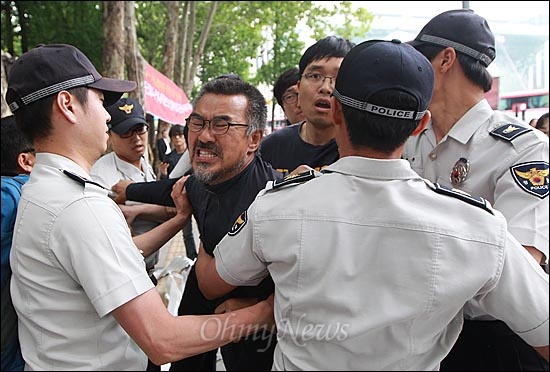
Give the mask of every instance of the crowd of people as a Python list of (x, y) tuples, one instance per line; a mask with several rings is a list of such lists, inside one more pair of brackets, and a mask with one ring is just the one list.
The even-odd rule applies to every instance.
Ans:
[[(6, 101), (14, 115), (2, 119), (2, 370), (157, 370), (169, 362), (171, 371), (215, 371), (218, 349), (227, 370), (481, 370), (548, 371), (549, 281), (548, 277), (549, 217), (548, 113), (534, 126), (492, 110), (484, 96), (493, 81), (487, 69), (496, 56), (495, 38), (486, 20), (469, 9), (445, 11), (430, 20), (412, 41), (369, 40), (356, 44), (339, 36), (322, 37), (306, 49), (295, 67), (282, 72), (272, 91), (287, 118), (287, 127), (265, 136), (268, 108), (258, 88), (234, 74), (221, 75), (203, 84), (193, 100), (191, 113), (184, 123), (162, 126), (156, 145), (160, 161), (157, 173), (146, 159), (149, 126), (141, 102), (122, 95), (135, 89), (136, 82), (102, 77), (86, 56), (74, 46), (62, 44), (42, 45), (21, 55), (9, 73)], [(187, 256), (195, 261), (186, 280), (177, 316), (170, 314), (155, 287), (159, 254), (177, 233), (183, 233)], [(192, 236), (194, 222), (200, 235)]]

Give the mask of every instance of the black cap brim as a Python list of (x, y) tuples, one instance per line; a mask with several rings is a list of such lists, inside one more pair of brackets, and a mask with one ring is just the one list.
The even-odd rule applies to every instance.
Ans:
[(104, 95), (104, 106), (109, 106), (117, 102), (121, 98), (124, 93), (132, 91), (136, 89), (137, 85), (135, 81), (121, 80), (115, 79), (102, 77), (102, 78), (88, 85), (88, 87), (94, 88), (103, 91)]
[(421, 45), (425, 44), (426, 43), (415, 39), (414, 40), (408, 41), (406, 43), (416, 48)]
[(131, 117), (109, 129), (120, 135), (125, 133), (129, 131), (134, 126), (139, 124), (143, 124), (149, 126), (149, 125), (144, 119), (136, 117)]

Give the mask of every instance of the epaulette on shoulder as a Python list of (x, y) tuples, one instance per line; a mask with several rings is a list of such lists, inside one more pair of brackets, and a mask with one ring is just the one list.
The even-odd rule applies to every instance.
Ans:
[(284, 186), (292, 184), (300, 184), (310, 180), (316, 177), (316, 172), (313, 170), (309, 170), (307, 171), (295, 174), (290, 174), (279, 180), (274, 181), (273, 184), (272, 189), (278, 189)]
[(490, 132), (491, 135), (504, 140), (510, 142), (517, 137), (529, 132), (532, 131), (532, 128), (518, 125), (510, 123), (506, 123), (499, 126)]
[(113, 196), (112, 191), (106, 188), (100, 184), (94, 181), (90, 180), (70, 171), (60, 169), (60, 171), (73, 180), (84, 186), (88, 183), (88, 184), (92, 184), (101, 188), (108, 191), (109, 196)]
[(426, 182), (432, 190), (439, 194), (451, 196), (466, 202), (477, 207), (481, 208), (490, 213), (494, 214), (491, 204), (487, 200), (483, 198), (478, 196), (474, 196), (465, 192), (461, 190), (442, 185), (438, 183), (434, 183), (427, 181)]

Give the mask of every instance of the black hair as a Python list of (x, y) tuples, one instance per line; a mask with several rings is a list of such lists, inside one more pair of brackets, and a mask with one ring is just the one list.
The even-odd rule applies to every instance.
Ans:
[(18, 158), (19, 154), (27, 152), (33, 152), (34, 148), (31, 142), (25, 134), (19, 128), (16, 123), (15, 116), (12, 115), (1, 118), (1, 158), (0, 156), (1, 172), (1, 176), (14, 176), (18, 174)]
[(296, 85), (300, 78), (300, 71), (297, 67), (293, 67), (283, 72), (278, 78), (273, 88), (273, 92), (277, 102), (283, 108), (283, 99), (282, 97), (285, 91), (290, 87)]
[(243, 95), (247, 97), (248, 103), (246, 111), (247, 123), (249, 126), (247, 130), (247, 135), (259, 130), (264, 131), (267, 119), (267, 108), (265, 99), (259, 90), (252, 85), (240, 79), (226, 78), (215, 78), (204, 84), (201, 88), (193, 102), (193, 106), (206, 94), (211, 94), (231, 96), (236, 95)]
[[(457, 58), (462, 68), (467, 79), (484, 90), (484, 92), (488, 92), (491, 88), (493, 78), (484, 65), (479, 61), (470, 56), (464, 54), (457, 51)], [(415, 48), (431, 61), (446, 47), (425, 43), (417, 46)], [(492, 49), (487, 49), (484, 53), (494, 60), (495, 55), (495, 51)]]
[(169, 137), (172, 137), (176, 135), (177, 134), (184, 134), (184, 126), (183, 126), (179, 124), (176, 124), (172, 126), (169, 131)]
[[(403, 119), (383, 116), (371, 113), (342, 104), (342, 110), (346, 123), (348, 131), (350, 143), (355, 147), (367, 147), (385, 153), (391, 153), (405, 142), (418, 125), (421, 120)], [(369, 103), (381, 106), (413, 111), (417, 109), (418, 105), (417, 99), (408, 93), (397, 90), (386, 90), (373, 94), (369, 99)]]
[(329, 36), (319, 40), (305, 51), (299, 62), (299, 71), (301, 76), (303, 74), (307, 66), (311, 64), (312, 62), (330, 58), (343, 58), (355, 45), (355, 44), (344, 38), (337, 36)]
[(537, 129), (542, 129), (542, 128), (544, 125), (544, 121), (549, 119), (549, 113), (547, 112), (540, 116), (537, 121), (535, 127)]
[(223, 74), (216, 77), (215, 79), (229, 79), (242, 80), (240, 76), (238, 74), (232, 73), (225, 73), (227, 74)]
[[(31, 103), (15, 111), (14, 115), (21, 130), (29, 139), (33, 143), (35, 139), (50, 136), (52, 129), (51, 116), (53, 103), (57, 96), (57, 93), (52, 95)], [(80, 103), (85, 106), (88, 101), (88, 87), (77, 87), (66, 90), (75, 96)]]

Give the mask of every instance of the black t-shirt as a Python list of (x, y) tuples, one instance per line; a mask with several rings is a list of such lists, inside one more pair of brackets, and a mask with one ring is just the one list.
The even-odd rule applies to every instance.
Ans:
[[(268, 181), (282, 178), (282, 174), (276, 171), (257, 155), (253, 160), (240, 174), (229, 180), (217, 185), (208, 186), (200, 182), (192, 175), (187, 179), (185, 186), (205, 251), (212, 256), (214, 248), (230, 229), (241, 213), (247, 209), (261, 190), (265, 187)], [(187, 279), (185, 290), (180, 308), (186, 314), (211, 314), (216, 306), (228, 298), (241, 297), (255, 297), (261, 299), (265, 298), (273, 292), (273, 284), (269, 276), (258, 287), (239, 287), (227, 295), (215, 301), (208, 301), (199, 290), (195, 272), (193, 267)], [(174, 206), (170, 194), (173, 185), (178, 179), (168, 179), (152, 182), (143, 182), (130, 184), (126, 191), (127, 199), (147, 203)]]
[(285, 175), (291, 172), (298, 166), (304, 164), (309, 166), (319, 171), (339, 159), (338, 148), (335, 139), (324, 145), (312, 145), (302, 140), (299, 134), (300, 129), (303, 123), (299, 123), (278, 130), (270, 134), (263, 139), (260, 145), (260, 152), (262, 159), (268, 162), (277, 170)]

